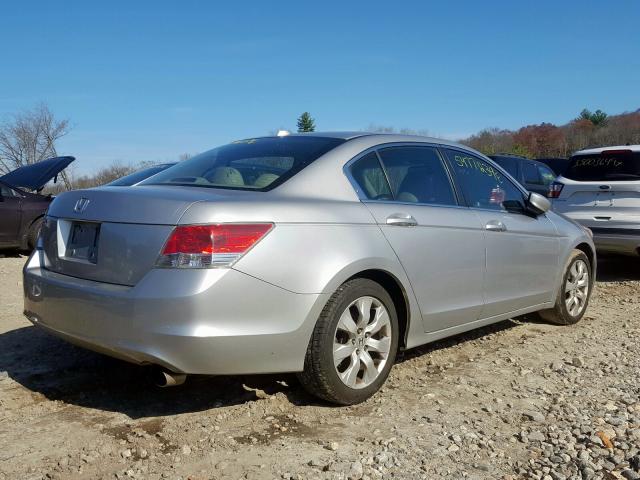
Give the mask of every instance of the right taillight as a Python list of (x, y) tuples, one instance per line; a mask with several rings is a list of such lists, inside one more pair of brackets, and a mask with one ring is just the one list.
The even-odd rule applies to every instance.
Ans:
[(249, 223), (247, 224), (225, 224), (177, 226), (169, 237), (157, 262), (157, 266), (172, 268), (204, 268), (227, 267), (234, 263), (268, 233), (273, 227), (273, 223)]
[(549, 190), (547, 196), (552, 199), (559, 198), (560, 195), (564, 186), (564, 184), (558, 182), (554, 182), (549, 186)]

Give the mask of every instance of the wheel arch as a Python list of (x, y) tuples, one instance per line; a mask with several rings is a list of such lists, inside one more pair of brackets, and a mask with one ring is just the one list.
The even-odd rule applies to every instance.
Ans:
[(592, 275), (592, 283), (595, 282), (597, 262), (595, 249), (592, 246), (585, 242), (577, 244), (574, 248), (583, 252), (587, 257), (589, 261), (591, 269)]
[(29, 243), (29, 237), (31, 230), (32, 226), (39, 220), (44, 220), (45, 214), (44, 212), (34, 217), (28, 223), (25, 223), (23, 229), (21, 233), (21, 248), (25, 250), (29, 248), (28, 241)]
[(411, 316), (411, 303), (407, 292), (401, 281), (393, 274), (385, 270), (375, 268), (371, 268), (355, 273), (345, 280), (345, 282), (356, 278), (363, 278), (371, 280), (379, 284), (388, 292), (392, 299), (396, 311), (400, 333), (399, 338), (400, 348), (406, 348)]

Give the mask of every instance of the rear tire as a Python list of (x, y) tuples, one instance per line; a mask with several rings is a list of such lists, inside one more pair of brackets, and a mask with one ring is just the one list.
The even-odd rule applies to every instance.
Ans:
[(588, 257), (580, 250), (574, 249), (568, 259), (562, 281), (557, 294), (556, 303), (552, 309), (545, 310), (538, 312), (541, 318), (551, 323), (559, 325), (570, 325), (578, 323), (582, 318), (587, 309), (592, 289), (592, 270)]
[(344, 283), (330, 298), (319, 317), (310, 340), (304, 362), (304, 371), (298, 374), (301, 383), (308, 392), (327, 401), (343, 405), (357, 404), (364, 401), (376, 393), (385, 381), (394, 362), (397, 353), (399, 329), (396, 311), (391, 297), (381, 285), (369, 279), (357, 278)]
[(32, 224), (29, 229), (28, 237), (27, 242), (27, 246), (30, 252), (36, 248), (37, 241), (43, 222), (43, 218), (37, 218)]

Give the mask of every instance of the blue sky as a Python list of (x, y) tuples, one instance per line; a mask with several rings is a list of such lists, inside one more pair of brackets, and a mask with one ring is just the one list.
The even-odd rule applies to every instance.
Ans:
[(60, 144), (60, 152), (77, 156), (76, 172), (88, 173), (115, 160), (129, 163), (170, 160), (185, 152), (197, 153), (238, 138), (267, 134), (281, 127), (295, 128), (295, 119), (305, 109), (313, 113), (319, 130), (362, 130), (373, 124), (428, 131), (431, 135), (458, 138), (492, 126), (511, 128), (544, 121), (563, 123), (576, 116), (583, 107), (615, 113), (640, 108), (640, 1), (574, 1), (330, 2), (210, 2), (157, 0), (152, 2), (7, 2), (0, 11), (0, 120), (44, 100), (58, 116), (70, 119), (74, 129)]

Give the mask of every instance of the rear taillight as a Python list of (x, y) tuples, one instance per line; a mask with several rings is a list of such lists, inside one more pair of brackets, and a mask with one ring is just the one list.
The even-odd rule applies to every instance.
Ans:
[(601, 158), (602, 157), (609, 155), (632, 155), (633, 151), (629, 149), (618, 149), (616, 150), (603, 150), (600, 154)]
[(158, 267), (179, 268), (204, 268), (227, 267), (236, 261), (268, 233), (274, 226), (270, 223), (252, 223), (246, 224), (185, 225), (175, 228), (166, 243), (157, 263)]
[(554, 182), (550, 184), (548, 194), (547, 193), (548, 198), (553, 198), (551, 199), (559, 198), (559, 197), (564, 186), (564, 184), (558, 182)]

